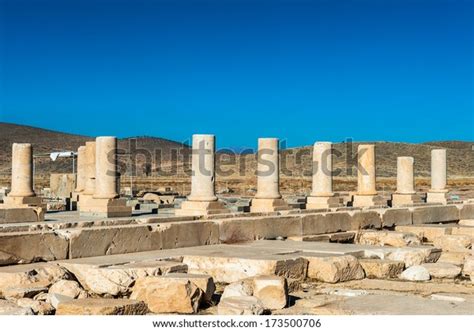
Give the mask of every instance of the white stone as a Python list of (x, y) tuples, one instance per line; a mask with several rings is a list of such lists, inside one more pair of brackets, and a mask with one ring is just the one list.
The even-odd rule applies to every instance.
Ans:
[(258, 298), (251, 296), (241, 296), (237, 297), (228, 297), (220, 301), (217, 307), (218, 311), (218, 315), (262, 315), (264, 312), (264, 307), (262, 302)]
[(412, 266), (407, 269), (403, 272), (401, 273), (400, 278), (404, 280), (415, 281), (426, 281), (430, 280), (430, 276), (429, 272), (425, 267), (421, 266)]
[(277, 276), (258, 276), (253, 279), (253, 296), (254, 296), (261, 300), (265, 309), (282, 309), (287, 306), (288, 298), (288, 292), (286, 280), (285, 278)]

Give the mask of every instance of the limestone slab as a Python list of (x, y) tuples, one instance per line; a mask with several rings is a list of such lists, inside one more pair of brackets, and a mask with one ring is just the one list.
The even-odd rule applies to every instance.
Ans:
[(145, 315), (148, 311), (147, 306), (141, 301), (125, 299), (116, 299), (94, 298), (88, 298), (86, 299), (79, 299), (66, 302), (60, 303), (56, 312), (57, 315)]
[(394, 261), (374, 259), (360, 259), (359, 262), (364, 270), (366, 277), (371, 278), (383, 279), (392, 278), (397, 278), (404, 269), (405, 265), (404, 262), (398, 261)]

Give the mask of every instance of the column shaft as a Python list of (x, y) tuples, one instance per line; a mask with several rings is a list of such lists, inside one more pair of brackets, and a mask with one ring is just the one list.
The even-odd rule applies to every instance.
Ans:
[(278, 199), (282, 197), (279, 191), (279, 159), (278, 148), (279, 140), (276, 138), (260, 138), (258, 142), (257, 178), (257, 193), (255, 198), (272, 199)]
[(119, 196), (117, 189), (117, 137), (96, 137), (96, 165), (95, 188), (94, 198), (103, 199), (112, 199)]
[(192, 168), (191, 193), (187, 200), (191, 201), (216, 201), (217, 199), (215, 192), (215, 136), (213, 135), (195, 134), (197, 135), (193, 135)]
[(96, 145), (95, 141), (91, 142), (86, 142), (85, 151), (85, 176), (86, 180), (84, 189), (83, 194), (89, 195), (93, 195), (95, 190), (96, 165)]
[(446, 149), (436, 149), (431, 151), (431, 188), (430, 192), (446, 192), (447, 174)]
[(415, 194), (414, 185), (414, 157), (397, 157), (397, 193), (402, 194)]
[(376, 186), (375, 149), (375, 145), (359, 145), (358, 148), (358, 195), (377, 195)]
[(86, 147), (81, 145), (78, 149), (77, 156), (77, 165), (76, 184), (76, 188), (75, 192), (79, 193), (84, 191), (87, 177), (86, 176)]
[(20, 144), (14, 143), (12, 149), (12, 185), (9, 197), (34, 197), (35, 195), (33, 188), (33, 152), (31, 144)]
[(318, 142), (314, 144), (313, 153), (313, 168), (312, 187), (312, 191), (311, 196), (320, 197), (329, 197), (334, 195), (333, 191), (332, 182), (332, 144), (329, 142)]

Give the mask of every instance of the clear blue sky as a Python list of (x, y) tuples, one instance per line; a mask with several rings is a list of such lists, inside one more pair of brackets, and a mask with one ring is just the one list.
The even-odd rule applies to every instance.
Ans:
[(150, 135), (183, 141), (194, 133), (215, 133), (220, 147), (255, 146), (258, 137), (271, 136), (286, 138), (289, 146), (308, 145), (317, 140), (341, 141), (349, 136), (357, 141), (374, 140), (416, 142), (453, 139), (474, 141), (473, 1), (423, 0), (284, 1), (216, 0), (212, 1), (92, 0), (0, 0), (0, 121), (13, 122), (80, 134), (129, 136)]

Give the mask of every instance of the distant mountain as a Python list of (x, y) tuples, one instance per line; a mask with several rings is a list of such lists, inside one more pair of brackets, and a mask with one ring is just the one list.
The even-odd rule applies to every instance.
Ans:
[[(32, 143), (35, 155), (50, 153), (56, 151), (77, 151), (78, 147), (85, 144), (85, 142), (94, 140), (94, 137), (83, 136), (54, 131), (28, 126), (0, 122), (0, 174), (9, 175), (11, 166), (11, 151), (13, 143)], [(189, 146), (167, 139), (152, 137), (141, 136), (119, 139), (118, 147), (121, 152), (129, 154), (131, 150), (134, 158), (137, 162), (139, 167), (144, 167), (147, 162), (151, 164), (153, 160), (161, 160), (167, 163), (174, 154), (189, 155)], [(72, 171), (72, 160), (60, 159), (54, 162), (45, 157), (41, 157), (36, 160), (35, 164), (37, 173), (66, 172)], [(125, 155), (120, 158), (120, 162), (127, 163), (130, 156)]]
[[(413, 156), (415, 160), (415, 172), (416, 176), (430, 177), (430, 151), (434, 148), (441, 147), (447, 149), (448, 165), (448, 176), (453, 177), (474, 177), (474, 152), (472, 148), (474, 142), (452, 141), (435, 141), (419, 144), (398, 143), (390, 142), (371, 142), (376, 144), (377, 176), (384, 177), (396, 177), (397, 156)], [(95, 138), (91, 137), (70, 134), (26, 126), (6, 123), (0, 123), (0, 175), (9, 175), (11, 166), (11, 145), (15, 142), (28, 142), (33, 144), (35, 154), (48, 153), (61, 150), (72, 150), (76, 151), (78, 147)], [(178, 156), (178, 167), (182, 169), (182, 164), (189, 164), (190, 148), (187, 143), (181, 143), (162, 138), (143, 136), (123, 138), (119, 140), (119, 150), (124, 154), (119, 159), (122, 166), (122, 171), (125, 175), (125, 167), (129, 162), (130, 157), (128, 153), (131, 152), (139, 173), (154, 171), (158, 168), (166, 168), (170, 166), (170, 161)], [(282, 151), (282, 156), (287, 160), (282, 168), (282, 177), (288, 177), (290, 172), (292, 176), (298, 176), (309, 177), (311, 173), (311, 158), (312, 146), (290, 148)], [(337, 151), (333, 163), (335, 168), (342, 170), (340, 177), (350, 175), (355, 176), (356, 154), (358, 143), (335, 143), (333, 148)], [(38, 174), (47, 174), (53, 172), (72, 172), (72, 160), (60, 160), (53, 162), (47, 158), (36, 159), (35, 166)], [(254, 178), (256, 163), (255, 155), (245, 152), (235, 159), (237, 165), (245, 165), (243, 172), (248, 177)], [(225, 152), (216, 160), (218, 164), (228, 164), (222, 156)], [(231, 166), (225, 165), (226, 169), (236, 168), (235, 164)], [(233, 173), (243, 173), (239, 170)], [(303, 156), (297, 159), (296, 155)]]

